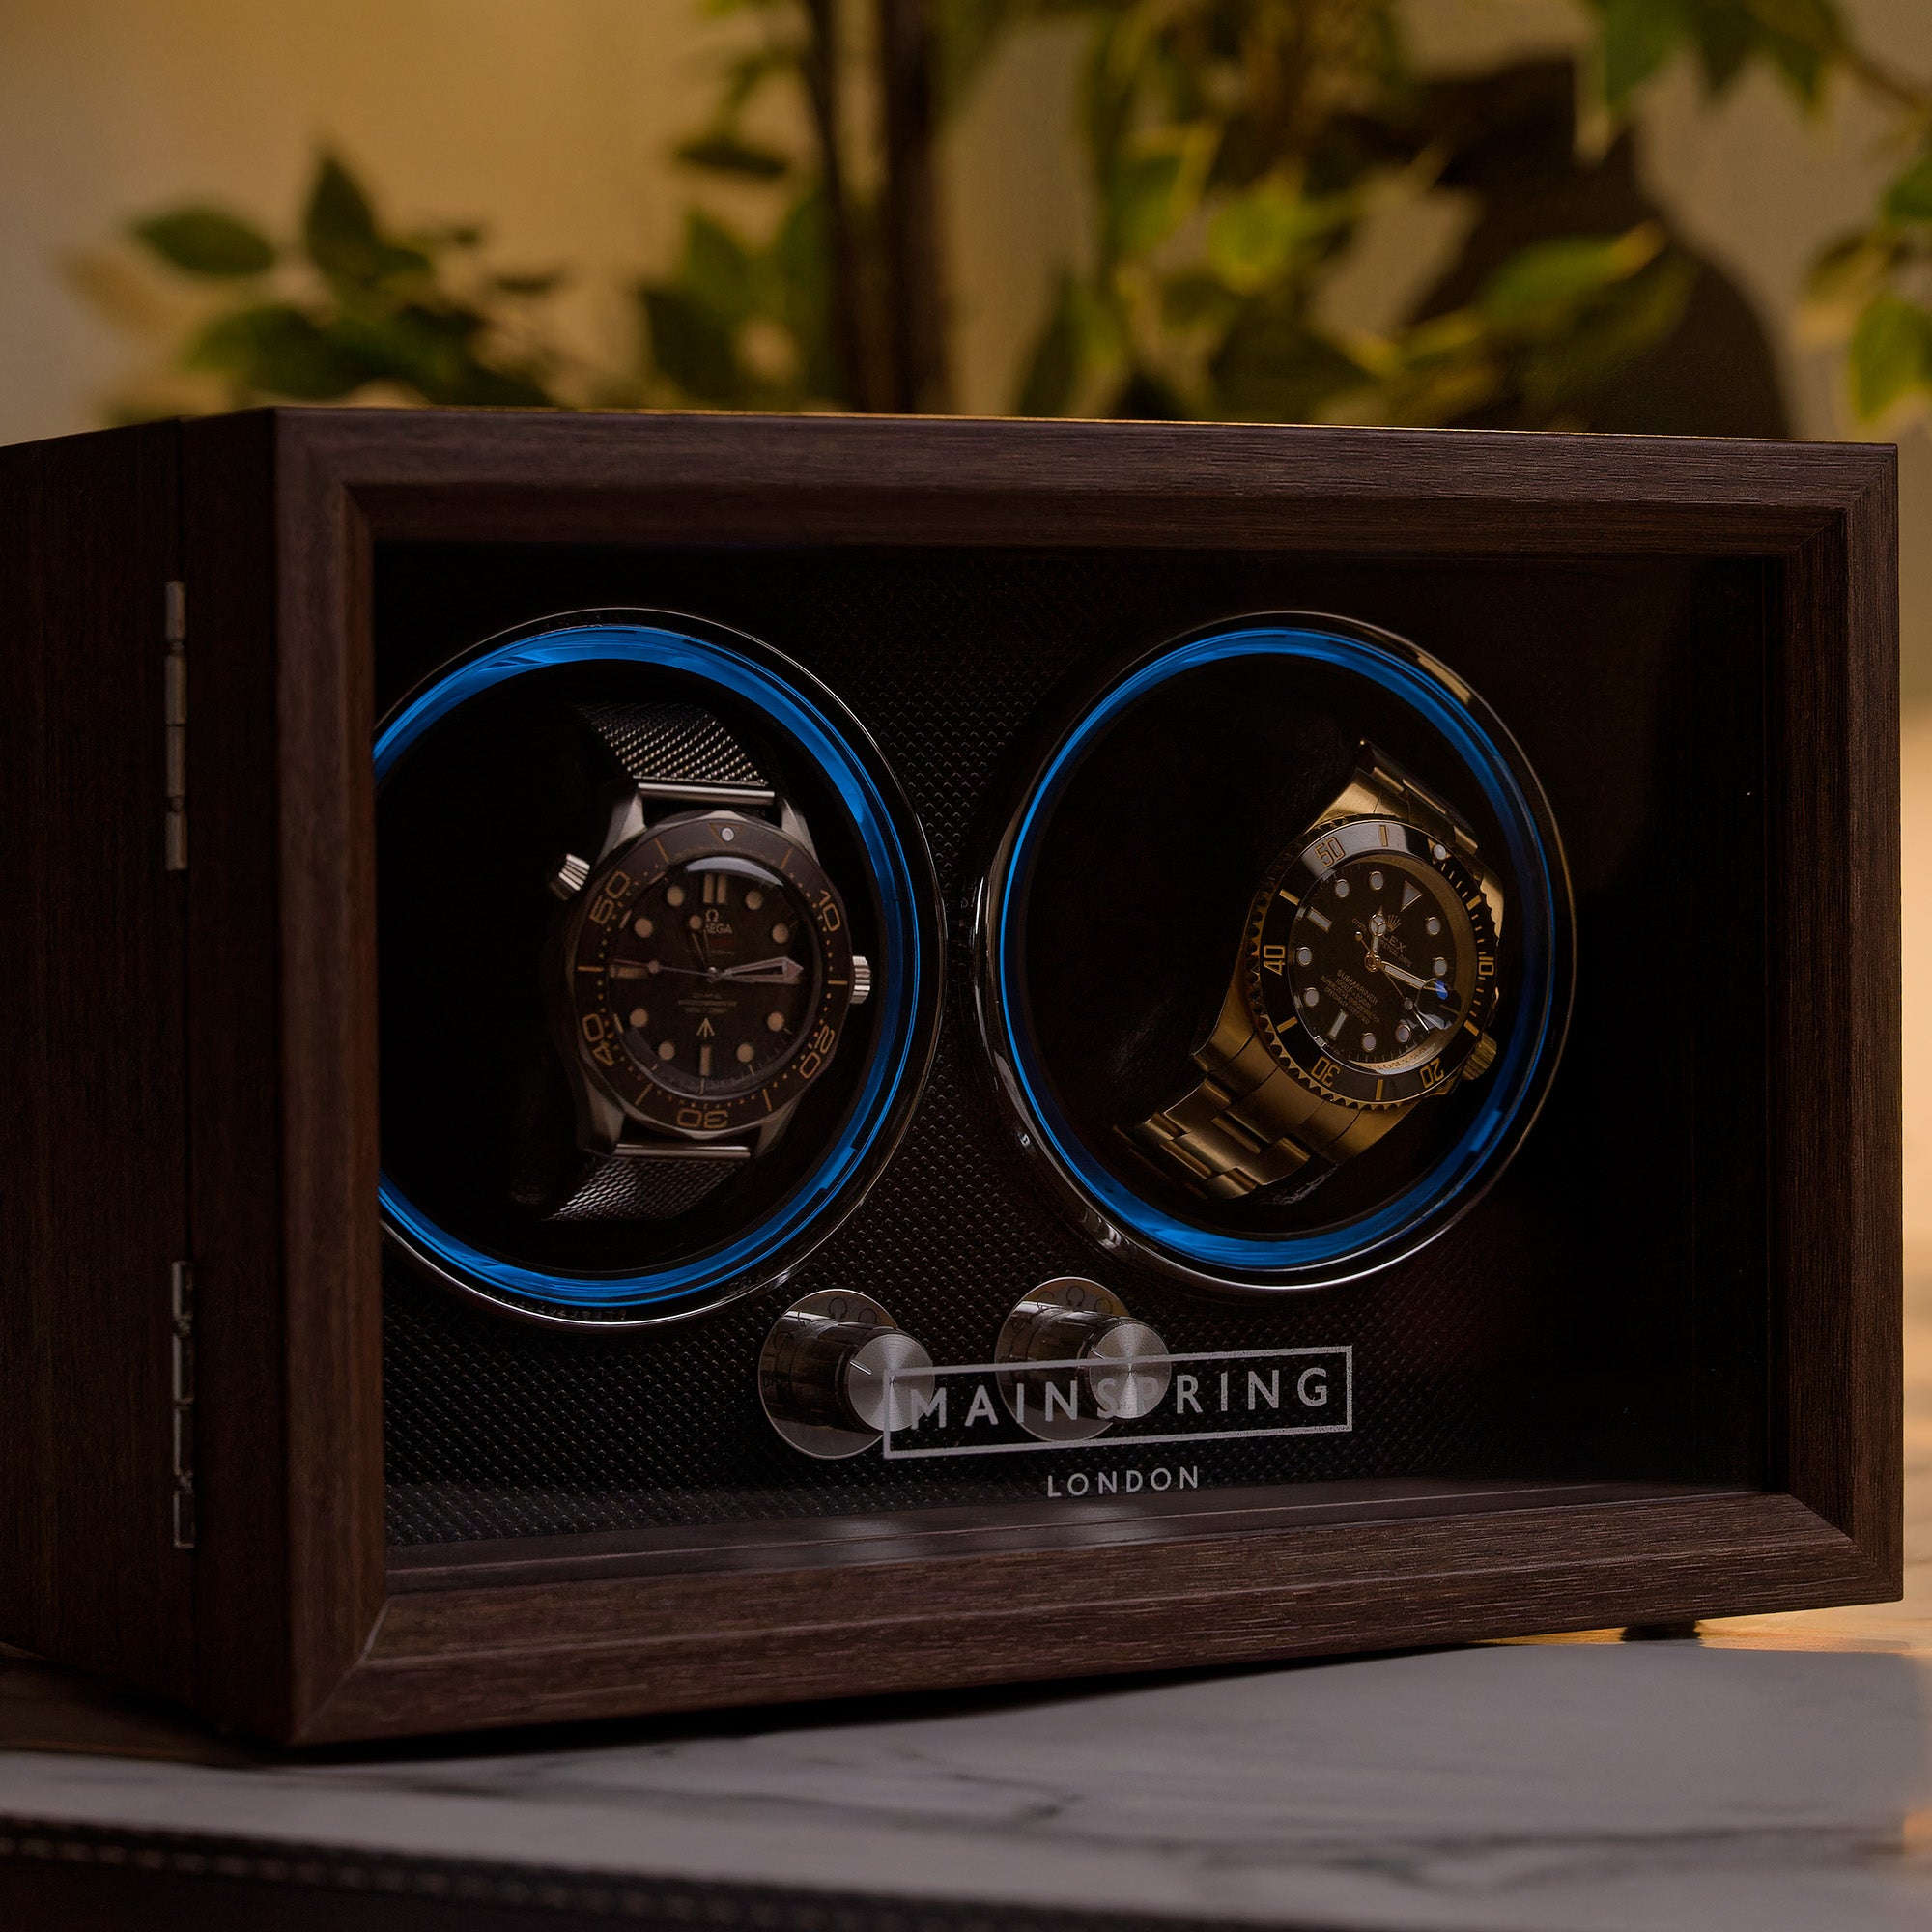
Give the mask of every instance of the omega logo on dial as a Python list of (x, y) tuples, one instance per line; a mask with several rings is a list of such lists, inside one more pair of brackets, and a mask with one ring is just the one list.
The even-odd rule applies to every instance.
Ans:
[(854, 963), (842, 899), (810, 852), (777, 828), (757, 821), (713, 817), (679, 821), (643, 834), (616, 852), (583, 893), (583, 909), (570, 950), (572, 1009), (582, 1052), (611, 1092), (639, 1117), (688, 1131), (720, 1131), (756, 1123), (795, 1097), (829, 1061), (851, 1001)]
[(1356, 820), (1335, 828), (1299, 853), (1289, 854), (1264, 886), (1251, 910), (1246, 981), (1255, 1017), (1278, 1056), (1317, 1087), (1357, 1104), (1399, 1104), (1440, 1084), (1475, 1048), (1496, 1005), (1495, 942), (1491, 913), (1478, 884), (1454, 856), (1416, 829), (1392, 820)]

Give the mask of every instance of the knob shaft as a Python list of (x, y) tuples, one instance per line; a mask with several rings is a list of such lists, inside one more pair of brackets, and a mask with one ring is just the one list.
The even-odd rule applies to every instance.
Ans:
[(1040, 1285), (1015, 1306), (1003, 1326), (996, 1349), (1001, 1393), (1011, 1415), (1038, 1440), (1074, 1440), (1098, 1435), (1118, 1421), (1139, 1419), (1156, 1408), (1170, 1387), (1172, 1373), (1164, 1341), (1151, 1327), (1130, 1316), (1119, 1298), (1097, 1282), (1062, 1277)]
[(782, 1314), (767, 1337), (759, 1361), (759, 1395), (775, 1430), (793, 1447), (823, 1460), (858, 1455), (877, 1441), (888, 1427), (898, 1431), (911, 1426), (916, 1401), (928, 1400), (933, 1392), (932, 1361), (921, 1344), (899, 1330), (888, 1313), (869, 1297), (844, 1291), (824, 1291), (806, 1297)]

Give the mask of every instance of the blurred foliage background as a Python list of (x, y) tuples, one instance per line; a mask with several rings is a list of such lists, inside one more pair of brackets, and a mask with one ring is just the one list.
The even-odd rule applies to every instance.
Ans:
[[(1874, 422), (1932, 392), (1932, 78), (1895, 70), (1862, 47), (1832, 0), (1578, 0), (1591, 33), (1581, 59), (1517, 63), (1445, 82), (1425, 74), (1410, 51), (1397, 0), (701, 0), (721, 39), (711, 95), (669, 157), (691, 184), (676, 258), (634, 280), (635, 354), (604, 366), (566, 347), (550, 311), (573, 266), (493, 264), (482, 222), (395, 223), (345, 156), (325, 151), (296, 221), (200, 201), (137, 213), (127, 240), (181, 276), (220, 287), (222, 298), (173, 354), (179, 368), (218, 378), (218, 406), (287, 399), (564, 407), (677, 404), (772, 410), (947, 410), (953, 399), (948, 322), (960, 293), (945, 286), (935, 146), (1004, 41), (1044, 21), (1075, 22), (1085, 40), (1070, 114), (1081, 138), (1088, 231), (1079, 256), (1063, 262), (1038, 335), (1011, 378), (1017, 413), (1782, 434), (1786, 428), (1765, 335), (1737, 288), (1644, 198), (1631, 116), (1643, 91), (1685, 63), (1714, 102), (1758, 69), (1775, 75), (1797, 116), (1821, 116), (1854, 94), (1883, 112), (1888, 181), (1868, 218), (1817, 255), (1804, 295), (1811, 327), (1842, 342), (1855, 409)], [(1387, 329), (1338, 327), (1322, 299), (1373, 221), (1448, 192), (1476, 198), (1480, 212), (1458, 261)], [(179, 408), (134, 391), (115, 401), (122, 417)]]

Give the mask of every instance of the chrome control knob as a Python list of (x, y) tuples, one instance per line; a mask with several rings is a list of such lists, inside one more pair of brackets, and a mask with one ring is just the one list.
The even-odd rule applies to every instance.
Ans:
[(846, 1291), (822, 1291), (805, 1297), (782, 1314), (766, 1338), (757, 1367), (760, 1398), (773, 1428), (792, 1447), (822, 1461), (850, 1457), (874, 1445), (890, 1425), (895, 1431), (911, 1427), (916, 1401), (928, 1402), (933, 1394), (932, 1363), (922, 1344), (900, 1331), (889, 1314), (868, 1296)]
[(1068, 1276), (1042, 1283), (1016, 1305), (1003, 1324), (994, 1352), (1002, 1397), (1014, 1420), (1043, 1442), (1077, 1440), (1098, 1435), (1117, 1422), (1151, 1414), (1166, 1395), (1173, 1376), (1165, 1344), (1153, 1328), (1130, 1316), (1119, 1297), (1097, 1282)]

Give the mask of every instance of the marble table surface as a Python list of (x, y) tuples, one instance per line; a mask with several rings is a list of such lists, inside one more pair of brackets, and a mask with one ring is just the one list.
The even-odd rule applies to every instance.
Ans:
[(248, 1761), (157, 1715), (135, 1713), (22, 1662), (0, 1665), (0, 1818), (567, 1869), (928, 1900), (1314, 1926), (1724, 1931), (1932, 1926), (1932, 1273), (1914, 1281), (1908, 1367), (1908, 1597), (1902, 1605), (1707, 1623), (1696, 1639), (1621, 1642), (1615, 1633), (1046, 1690), (725, 1717), (324, 1761)]

